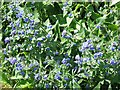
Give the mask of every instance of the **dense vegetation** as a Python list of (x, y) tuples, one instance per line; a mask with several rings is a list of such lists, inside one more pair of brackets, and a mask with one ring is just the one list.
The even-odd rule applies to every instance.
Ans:
[(55, 88), (55, 89), (60, 88), (74, 88), (80, 90), (94, 90), (98, 89), (103, 90), (108, 90), (109, 87), (113, 90), (120, 90), (120, 29), (120, 2), (70, 2), (72, 1), (66, 2), (24, 2), (1, 2), (0, 15), (1, 24), (0, 27), (1, 31), (0, 32), (0, 50), (1, 48), (0, 57), (0, 73), (1, 77), (0, 79), (0, 83), (4, 84), (4, 88)]

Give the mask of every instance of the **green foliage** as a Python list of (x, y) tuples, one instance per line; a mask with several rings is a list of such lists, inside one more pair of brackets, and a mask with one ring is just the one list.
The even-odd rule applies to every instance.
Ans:
[(8, 84), (13, 88), (32, 88), (36, 87), (43, 88), (75, 88), (84, 90), (88, 88), (91, 90), (96, 90), (99, 88), (107, 88), (111, 86), (113, 88), (117, 82), (119, 87), (120, 81), (119, 77), (120, 75), (120, 54), (119, 56), (120, 50), (120, 20), (119, 16), (120, 16), (119, 2), (112, 3), (110, 2), (71, 2), (73, 1), (65, 2), (23, 2), (25, 1), (17, 2), (4, 2), (4, 0), (1, 3), (0, 13), (1, 11), (1, 21), (2, 25), (0, 25), (1, 30), (0, 35), (0, 68), (1, 81)]

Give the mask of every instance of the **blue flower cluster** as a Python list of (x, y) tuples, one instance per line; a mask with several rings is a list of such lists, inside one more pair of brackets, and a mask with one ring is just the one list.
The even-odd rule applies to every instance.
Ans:
[[(97, 77), (99, 81), (99, 79), (103, 78), (108, 79), (110, 78), (106, 78), (113, 73), (118, 71), (116, 66), (120, 64), (119, 59), (119, 55), (120, 47), (118, 42), (115, 37), (111, 40), (106, 40), (110, 37), (105, 37), (107, 32), (103, 30), (103, 32), (98, 30), (102, 29), (102, 25), (98, 23), (96, 27), (92, 24), (88, 25), (88, 30), (87, 27), (87, 23), (78, 19), (80, 18), (79, 13), (74, 14), (73, 8), (69, 8), (70, 6), (69, 2), (65, 2), (63, 5), (63, 15), (59, 14), (55, 15), (49, 17), (49, 15), (44, 15), (42, 12), (44, 11), (38, 12), (38, 8), (39, 4), (33, 2), (31, 8), (27, 8), (28, 3), (25, 4), (26, 8), (21, 8), (22, 5), (16, 8), (16, 6), (9, 6), (9, 10), (13, 10), (14, 12), (13, 16), (10, 15), (10, 22), (4, 31), (5, 39), (3, 40), (4, 44), (3, 48), (4, 58), (3, 63), (5, 64), (0, 67), (5, 67), (4, 71), (8, 71), (8, 76), (12, 77), (13, 76), (22, 76), (24, 80), (27, 80), (27, 82), (32, 83), (31, 86), (33, 85), (48, 88), (54, 87), (56, 90), (59, 86), (64, 87), (79, 87), (82, 82), (84, 89), (89, 89), (92, 85), (92, 79)], [(57, 20), (58, 22), (54, 24), (51, 19), (52, 18), (56, 20), (60, 15), (60, 20)], [(79, 3), (77, 7), (75, 3), (76, 8), (75, 12), (78, 12)], [(68, 19), (72, 20), (70, 25), (66, 25), (70, 22)], [(41, 17), (42, 16), (46, 17), (43, 21)], [(34, 8), (36, 13), (31, 12)], [(95, 34), (100, 32), (100, 35)], [(92, 32), (92, 28), (95, 28)], [(104, 31), (105, 35), (102, 35)], [(113, 32), (110, 32), (112, 36)], [(12, 71), (8, 70), (12, 68)], [(92, 15), (95, 12), (93, 11)], [(88, 8), (92, 6), (90, 5)], [(62, 23), (61, 25), (61, 21), (63, 21)], [(46, 11), (50, 10), (45, 10)]]

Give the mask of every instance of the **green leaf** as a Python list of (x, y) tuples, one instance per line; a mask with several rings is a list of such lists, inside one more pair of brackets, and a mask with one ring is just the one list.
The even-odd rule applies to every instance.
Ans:
[(73, 18), (66, 17), (68, 18), (66, 18), (67, 22), (67, 26), (69, 27), (69, 26), (73, 20)]
[(27, 80), (23, 80), (18, 82), (16, 87), (19, 88), (30, 88), (31, 86), (31, 85)]
[(101, 17), (101, 15), (97, 13), (96, 14), (93, 10), (92, 13), (91, 18), (95, 20), (100, 17)]
[(103, 84), (104, 81), (100, 81), (97, 85), (93, 90), (99, 90), (100, 88), (101, 82)]
[(120, 0), (112, 0), (112, 2), (110, 6), (112, 6), (118, 3), (120, 3)]
[(13, 76), (9, 79), (23, 79), (23, 76)]
[(119, 29), (118, 28), (118, 26), (114, 24), (110, 25), (108, 25), (108, 29), (109, 28), (114, 31), (115, 30)]
[(0, 7), (2, 7), (4, 2), (4, 0), (1, 0), (1, 6)]
[(90, 12), (92, 12), (94, 10), (92, 4), (90, 4), (87, 6), (87, 10)]
[(80, 85), (73, 79), (73, 88), (76, 88), (81, 89)]

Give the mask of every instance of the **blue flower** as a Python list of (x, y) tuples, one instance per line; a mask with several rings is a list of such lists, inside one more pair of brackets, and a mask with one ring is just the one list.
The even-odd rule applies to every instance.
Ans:
[(43, 78), (46, 80), (48, 76), (46, 75), (45, 74)]
[(113, 10), (110, 10), (110, 13), (113, 13)]
[(24, 11), (21, 11), (17, 14), (16, 15), (17, 18), (22, 18)]
[(5, 44), (10, 42), (10, 38), (6, 37), (4, 41), (5, 41)]
[(20, 22), (18, 21), (16, 24), (17, 28), (18, 27), (20, 26)]
[(29, 12), (28, 17), (32, 17), (32, 14), (30, 13)]
[(103, 56), (103, 53), (101, 52), (96, 53), (94, 55), (94, 59), (98, 59), (96, 58), (101, 57)]
[(6, 49), (6, 47), (3, 51), (4, 54), (6, 55), (7, 54)]
[(34, 20), (30, 20), (30, 25), (33, 25), (34, 24)]
[(66, 52), (64, 56), (67, 57), (68, 56), (68, 52), (67, 54)]
[(89, 58), (83, 58), (83, 61), (88, 62), (89, 60)]
[(110, 62), (111, 65), (115, 65), (116, 63), (114, 59), (111, 59)]
[(8, 6), (10, 9), (14, 8), (14, 6), (12, 4)]
[(18, 9), (16, 6), (15, 11), (19, 11), (19, 7)]
[(17, 61), (18, 60), (14, 57), (10, 59), (10, 63), (13, 64), (15, 64)]
[(100, 60), (97, 60), (97, 63), (100, 64)]
[(21, 34), (23, 34), (24, 36), (25, 33), (22, 29)]
[(30, 65), (29, 63), (29, 68), (33, 67), (34, 65), (32, 62)]
[(59, 75), (63, 73), (59, 72), (61, 71), (57, 72), (58, 75), (59, 73)]
[(36, 80), (40, 80), (40, 76), (39, 73), (37, 75), (36, 73), (34, 77), (35, 79)]
[(24, 18), (24, 22), (28, 22), (29, 20), (28, 16), (27, 18)]
[(68, 39), (72, 37), (70, 35), (66, 35), (66, 36), (63, 37), (66, 38)]
[(83, 60), (79, 60), (78, 63), (78, 64), (82, 64), (83, 62)]
[(12, 27), (14, 26), (14, 23), (12, 22), (11, 21), (9, 25)]
[(39, 67), (34, 67), (33, 72), (37, 70), (38, 68)]
[(62, 62), (63, 64), (67, 64), (67, 59), (63, 58)]
[(72, 65), (69, 63), (66, 64), (67, 67)]
[(56, 51), (55, 54), (56, 55), (58, 55), (60, 53)]
[(76, 60), (80, 60), (82, 58), (78, 55), (76, 55), (75, 58)]
[(30, 26), (30, 29), (33, 30), (34, 30), (34, 26)]
[(84, 75), (88, 77), (90, 75), (86, 72), (84, 72)]
[(83, 59), (81, 58), (76, 61), (73, 61), (78, 64), (82, 64), (83, 63)]
[(115, 49), (115, 47), (113, 46), (110, 48), (113, 52)]
[(35, 37), (38, 33), (38, 31), (35, 31), (34, 33)]
[(29, 37), (29, 40), (32, 41), (32, 37)]
[(49, 84), (44, 85), (47, 87), (45, 88), (49, 88)]
[(23, 71), (19, 73), (23, 76), (25, 75), (25, 72), (24, 73)]
[(49, 47), (45, 49), (49, 51), (51, 49)]
[(83, 52), (91, 46), (89, 44), (90, 42), (91, 41), (87, 41), (83, 43), (81, 48), (81, 52)]
[(30, 29), (26, 31), (28, 35), (30, 32), (31, 34), (31, 30)]
[(19, 36), (21, 33), (21, 31), (18, 31)]
[(98, 54), (98, 57), (102, 57), (103, 55), (102, 51), (101, 53), (100, 51)]
[(37, 47), (41, 47), (41, 42), (37, 42)]
[(17, 71), (18, 70), (22, 70), (23, 68), (23, 67), (19, 62), (16, 66)]
[(66, 58), (67, 61), (70, 61), (70, 58)]
[(57, 80), (60, 80), (61, 78), (59, 74), (55, 74), (55, 77), (53, 77)]
[(46, 37), (49, 38), (51, 37), (51, 34), (47, 34)]
[(101, 49), (99, 45), (96, 46), (97, 50), (100, 50)]
[(64, 77), (64, 80), (68, 81), (70, 79), (68, 77)]
[(43, 36), (42, 40), (44, 41), (45, 39)]
[(100, 25), (97, 25), (96, 28), (99, 29), (100, 29)]
[(62, 38), (63, 36), (64, 38), (67, 33), (67, 31), (65, 30), (63, 30), (62, 34)]
[(66, 85), (68, 84), (64, 84), (64, 87), (68, 86)]
[(89, 39), (85, 42), (87, 42), (89, 44), (93, 41)]
[(25, 32), (23, 30), (22, 31), (18, 31), (19, 36), (20, 35), (23, 34), (24, 36)]
[(71, 17), (74, 15), (71, 13), (69, 13), (68, 16)]
[(94, 55), (94, 59), (97, 59), (98, 58), (98, 54), (96, 52)]
[(52, 25), (50, 25), (46, 27), (49, 29), (52, 29)]
[(65, 2), (63, 5), (65, 8), (68, 4), (68, 2)]
[(90, 50), (95, 50), (94, 46), (92, 45), (90, 45)]
[(17, 29), (13, 26), (12, 25), (12, 30), (16, 30)]

